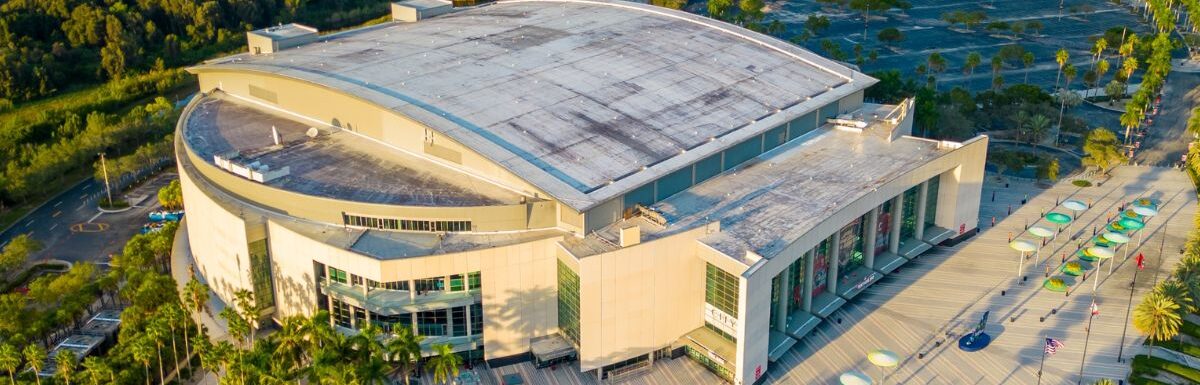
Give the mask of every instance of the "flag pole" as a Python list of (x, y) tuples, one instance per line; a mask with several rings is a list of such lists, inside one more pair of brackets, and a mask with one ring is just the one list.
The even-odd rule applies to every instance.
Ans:
[(1089, 316), (1089, 321), (1088, 326), (1086, 332), (1085, 340), (1085, 344), (1083, 350), (1083, 357), (1081, 360), (1081, 364), (1079, 376), (1076, 384), (1082, 384), (1083, 377), (1083, 373), (1086, 361), (1086, 356), (1088, 345), (1090, 338), (1090, 330), (1095, 314), (1095, 305), (1094, 298), (1095, 294), (1093, 293), (1092, 303), (1088, 310), (1090, 315)]
[(1141, 269), (1140, 267), (1136, 268), (1133, 276), (1133, 280), (1130, 285), (1130, 292), (1125, 320), (1123, 324), (1123, 329), (1121, 341), (1119, 345), (1118, 362), (1122, 362), (1123, 349), (1129, 322), (1130, 312), (1136, 284), (1136, 278), (1138, 273)]
[(1040, 385), (1041, 383), (1042, 376), (1046, 354), (1046, 344), (1047, 338), (1043, 335), (1043, 347), (1042, 352), (1041, 361), (1038, 372), (1037, 371), (1038, 380), (1037, 384)]

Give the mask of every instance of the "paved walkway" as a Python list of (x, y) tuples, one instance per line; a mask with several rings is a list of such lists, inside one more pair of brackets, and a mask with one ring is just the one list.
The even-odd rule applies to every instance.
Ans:
[[(1196, 200), (1193, 188), (1186, 175), (1174, 169), (1126, 166), (1114, 171), (1114, 177), (1101, 187), (1076, 188), (1067, 179), (1045, 191), (1026, 184), (1011, 184), (1008, 188), (992, 179), (985, 185), (981, 221), (984, 230), (971, 240), (950, 248), (937, 248), (888, 276), (833, 314), (843, 323), (824, 323), (768, 371), (768, 383), (805, 384), (834, 384), (838, 375), (853, 368), (880, 379), (882, 373), (866, 361), (865, 352), (877, 348), (889, 348), (902, 356), (901, 365), (888, 376), (887, 383), (924, 384), (1035, 384), (1044, 335), (1056, 338), (1067, 346), (1046, 360), (1044, 384), (1075, 383), (1081, 368), (1092, 280), (1074, 287), (1070, 296), (1041, 289), (1042, 269), (1027, 267), (1028, 283), (1016, 286), (1017, 253), (1007, 247), (1009, 232), (1018, 237), (1026, 223), (1036, 223), (1042, 210), (1050, 210), (1059, 201), (1069, 198), (1093, 201), (1093, 209), (1080, 213), (1074, 230), (1090, 237), (1091, 225), (1104, 226), (1105, 216), (1113, 214), (1121, 203), (1145, 196), (1161, 199), (1160, 215), (1149, 221), (1146, 241), (1132, 251), (1146, 253), (1146, 269), (1137, 276), (1135, 300), (1152, 286), (1178, 259), (1180, 246), (1191, 229)], [(1102, 277), (1096, 301), (1102, 313), (1094, 319), (1084, 374), (1086, 384), (1099, 378), (1125, 378), (1129, 363), (1117, 363), (1134, 265), (1133, 259), (1123, 262), (1119, 251), (1115, 275)], [(973, 328), (984, 311), (992, 311), (986, 331), (996, 340), (981, 352), (967, 353), (956, 348), (957, 337)], [(1059, 265), (1061, 252), (1073, 253), (1076, 244), (1064, 236), (1046, 246), (1053, 265)], [(1143, 351), (1136, 330), (1130, 327), (1124, 342), (1124, 357)], [(996, 228), (990, 228), (990, 216), (998, 216)], [(1027, 191), (1029, 202), (1020, 204)], [(1014, 213), (1006, 216), (1010, 203)], [(1162, 255), (1158, 249), (1165, 239)]]
[[(185, 286), (190, 279), (188, 275), (189, 269), (193, 262), (188, 241), (186, 223), (182, 221), (174, 240), (171, 262), (171, 274), (177, 284), (179, 292), (183, 292)], [(230, 339), (226, 329), (225, 321), (215, 316), (226, 306), (210, 289), (209, 296), (208, 311), (193, 315), (193, 320), (207, 330), (210, 340), (215, 342)], [(194, 384), (218, 384), (217, 375), (197, 367), (198, 372), (203, 376), (195, 379)], [(204, 276), (196, 274), (197, 279), (204, 283)]]

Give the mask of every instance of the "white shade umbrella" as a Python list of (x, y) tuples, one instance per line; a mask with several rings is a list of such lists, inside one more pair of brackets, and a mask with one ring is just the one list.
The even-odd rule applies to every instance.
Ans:
[[(1115, 232), (1108, 232), (1103, 234), (1102, 233), (1102, 238), (1111, 243), (1123, 245), (1130, 242), (1131, 238), (1124, 234)], [(1129, 247), (1122, 247), (1125, 249), (1123, 261), (1128, 258)]]
[(1062, 203), (1062, 206), (1067, 209), (1073, 211), (1082, 211), (1087, 209), (1087, 205), (1079, 200), (1070, 199), (1072, 200), (1067, 200)]
[(889, 350), (883, 349), (876, 349), (868, 353), (867, 358), (874, 365), (882, 367), (895, 367), (899, 362), (899, 356), (895, 353)]
[[(1113, 250), (1107, 247), (1093, 246), (1086, 249), (1086, 250), (1089, 255), (1099, 258), (1099, 263), (1103, 264), (1104, 260), (1112, 258), (1115, 254)], [(1093, 293), (1098, 286), (1099, 277), (1093, 277)], [(1110, 264), (1110, 275), (1111, 273), (1112, 264)]]
[(1154, 216), (1158, 214), (1158, 210), (1152, 207), (1148, 206), (1134, 206), (1132, 209), (1136, 214), (1149, 217)]
[(1025, 263), (1025, 257), (1026, 253), (1036, 251), (1039, 247), (1035, 244), (1026, 240), (1016, 240), (1010, 243), (1010, 248), (1021, 252), (1020, 254), (1018, 268), (1018, 284), (1021, 284), (1021, 278), (1023, 275), (1023, 267)]
[[(1041, 238), (1051, 238), (1055, 236), (1055, 231), (1045, 227), (1039, 226), (1034, 226), (1029, 228), (1027, 232), (1032, 235)], [(1040, 246), (1035, 251), (1035, 261), (1038, 261), (1040, 258)]]
[(850, 371), (840, 375), (839, 379), (840, 385), (872, 385), (873, 381), (865, 374), (857, 371)]

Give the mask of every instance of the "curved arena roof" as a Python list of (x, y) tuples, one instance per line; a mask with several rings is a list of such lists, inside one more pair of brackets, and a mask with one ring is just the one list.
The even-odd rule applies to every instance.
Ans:
[(488, 157), (566, 204), (582, 211), (759, 133), (872, 85), (874, 79), (777, 39), (695, 15), (647, 5), (613, 1), (567, 0), (514, 0), (464, 10), (414, 23), (395, 23), (328, 36), (323, 41), (269, 55), (239, 55), (196, 66), (197, 72), (213, 69), (265, 72), (319, 84), (362, 98), (415, 119)]

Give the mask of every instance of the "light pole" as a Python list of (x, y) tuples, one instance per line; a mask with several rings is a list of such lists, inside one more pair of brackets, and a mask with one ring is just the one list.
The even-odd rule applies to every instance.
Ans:
[(108, 204), (110, 207), (114, 204), (112, 198), (106, 166), (105, 153), (98, 153), (100, 158), (102, 167), (102, 171), (104, 178), (105, 188)]

